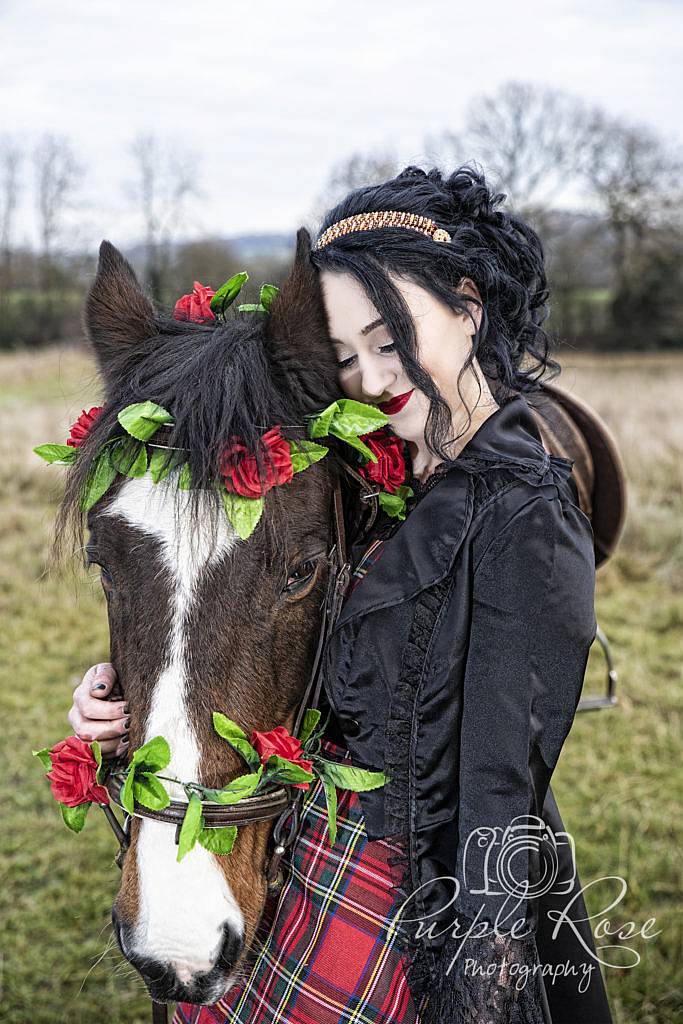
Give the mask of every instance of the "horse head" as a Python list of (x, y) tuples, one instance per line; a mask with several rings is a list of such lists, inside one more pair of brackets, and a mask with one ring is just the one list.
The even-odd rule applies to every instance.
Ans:
[[(263, 517), (246, 541), (234, 530), (216, 493), (220, 454), (236, 436), (252, 451), (265, 430), (282, 423), (283, 434), (336, 397), (336, 365), (315, 272), (309, 261), (310, 239), (303, 228), (299, 233), (293, 270), (265, 316), (242, 314), (209, 325), (179, 321), (157, 314), (143, 293), (129, 264), (110, 243), (102, 243), (98, 270), (86, 303), (85, 325), (105, 386), (105, 404), (68, 479), (61, 524), (78, 518), (78, 497), (98, 451), (120, 433), (117, 414), (132, 403), (152, 401), (173, 414), (162, 445), (170, 452), (182, 452), (192, 478), (189, 490), (178, 487), (178, 469), (155, 484), (149, 471), (139, 476), (120, 475), (88, 513), (87, 561), (100, 565), (109, 618), (111, 653), (131, 714), (130, 751), (161, 734), (172, 752), (165, 776), (221, 788), (246, 770), (238, 753), (213, 730), (212, 711), (220, 711), (247, 731), (291, 726), (313, 662), (329, 568), (327, 556), (336, 468), (328, 457), (267, 492)], [(268, 895), (264, 870), (272, 819), (240, 827), (230, 856), (214, 854), (198, 844), (178, 862), (174, 828), (166, 822), (134, 818), (112, 915), (122, 953), (140, 972), (154, 999), (214, 1003), (234, 981), (237, 968), (253, 940)], [(167, 783), (172, 800), (184, 800), (182, 787)]]

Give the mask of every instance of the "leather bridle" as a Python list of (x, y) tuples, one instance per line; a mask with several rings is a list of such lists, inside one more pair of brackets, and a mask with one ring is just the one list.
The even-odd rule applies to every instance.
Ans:
[[(280, 785), (268, 792), (228, 805), (202, 803), (203, 827), (212, 828), (247, 825), (270, 820), (276, 820), (271, 836), (272, 848), (264, 870), (269, 892), (277, 892), (283, 883), (280, 865), (283, 856), (298, 832), (300, 807), (304, 791), (287, 785)], [(319, 634), (311, 672), (298, 707), (291, 733), (298, 734), (306, 709), (317, 708), (323, 683), (321, 664), (326, 643), (340, 611), (350, 580), (351, 568), (348, 558), (341, 489), (338, 477), (333, 491), (332, 543), (327, 555), (329, 570)], [(123, 824), (119, 821), (111, 806), (101, 805), (119, 844), (115, 860), (120, 869), (130, 843), (130, 829), (132, 817), (146, 818), (175, 826), (175, 843), (179, 841), (180, 830), (188, 805), (187, 801), (172, 801), (164, 810), (151, 810), (137, 803), (132, 816), (125, 811), (121, 802), (122, 783), (115, 774), (110, 774), (105, 781), (111, 800), (124, 811)], [(371, 502), (370, 517), (366, 525), (368, 529), (378, 512), (377, 489), (340, 458), (339, 466), (360, 485), (362, 500)], [(164, 1024), (167, 1019), (167, 1005), (153, 1001), (152, 1024)]]

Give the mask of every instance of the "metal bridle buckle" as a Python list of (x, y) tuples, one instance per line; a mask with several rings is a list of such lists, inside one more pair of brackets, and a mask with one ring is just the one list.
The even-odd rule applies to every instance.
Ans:
[(287, 849), (292, 843), (299, 829), (299, 796), (292, 803), (279, 817), (273, 829), (272, 838), (275, 845), (266, 870), (266, 879), (269, 893), (278, 892), (284, 882), (284, 878), (280, 866), (282, 858)]

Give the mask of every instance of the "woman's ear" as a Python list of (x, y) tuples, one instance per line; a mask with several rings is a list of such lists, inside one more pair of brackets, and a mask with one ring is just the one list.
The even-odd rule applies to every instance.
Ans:
[[(458, 283), (456, 290), (458, 293), (475, 298), (481, 303), (481, 296), (475, 283), (469, 277), (463, 277)], [(476, 303), (468, 303), (468, 308), (472, 316), (466, 316), (466, 325), (469, 325), (469, 333), (474, 334), (475, 328), (472, 322), (472, 317), (476, 325), (476, 331), (478, 331), (481, 324), (482, 312), (482, 308)]]

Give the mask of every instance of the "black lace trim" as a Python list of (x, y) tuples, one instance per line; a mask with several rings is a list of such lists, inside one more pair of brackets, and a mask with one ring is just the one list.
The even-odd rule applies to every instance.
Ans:
[[(397, 947), (401, 955), (407, 984), (419, 1015), (420, 1024), (548, 1024), (549, 1018), (543, 1008), (546, 1004), (537, 950), (534, 937), (517, 939), (504, 934), (496, 934), (490, 925), (490, 934), (480, 936), (470, 920), (457, 914), (457, 935), (450, 934), (440, 948), (415, 938), (413, 930), (396, 923)], [(393, 837), (396, 852), (389, 861), (399, 908), (412, 891), (412, 872), (408, 854), (408, 843), (405, 837)]]
[(410, 750), (414, 709), (428, 647), (435, 627), (437, 617), (444, 603), (451, 579), (446, 579), (423, 591), (416, 603), (407, 642), (404, 648), (398, 682), (392, 697), (386, 726), (385, 739), (384, 769), (389, 778), (384, 787), (385, 830), (393, 834), (406, 834), (409, 829), (409, 806)]

